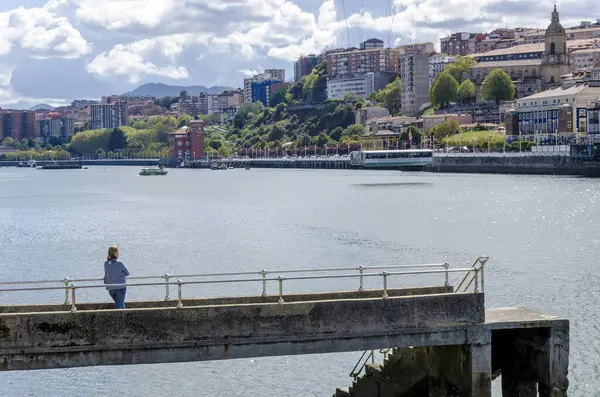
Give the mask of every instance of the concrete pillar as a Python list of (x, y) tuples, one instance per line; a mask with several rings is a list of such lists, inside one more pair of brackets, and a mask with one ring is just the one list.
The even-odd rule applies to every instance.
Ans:
[(470, 375), (470, 391), (465, 395), (473, 397), (491, 397), (492, 369), (491, 340), (489, 343), (473, 344), (470, 345), (469, 363)]
[(555, 322), (554, 326), (550, 328), (548, 336), (537, 355), (538, 388), (540, 397), (566, 397), (569, 384), (568, 377), (569, 351), (569, 324), (567, 320), (560, 322)]

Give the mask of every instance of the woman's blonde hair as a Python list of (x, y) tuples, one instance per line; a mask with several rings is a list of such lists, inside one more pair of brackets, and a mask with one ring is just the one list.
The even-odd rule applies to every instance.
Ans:
[(109, 246), (107, 260), (117, 259), (119, 251), (118, 247), (116, 246), (111, 246), (110, 248)]

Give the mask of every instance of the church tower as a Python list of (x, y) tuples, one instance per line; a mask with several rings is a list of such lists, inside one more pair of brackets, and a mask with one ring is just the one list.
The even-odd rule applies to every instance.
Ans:
[(569, 58), (567, 48), (567, 36), (564, 27), (560, 24), (559, 15), (555, 4), (552, 14), (551, 22), (546, 30), (545, 35), (545, 50), (542, 59), (542, 72), (544, 89), (549, 89), (562, 85), (561, 76), (570, 73)]

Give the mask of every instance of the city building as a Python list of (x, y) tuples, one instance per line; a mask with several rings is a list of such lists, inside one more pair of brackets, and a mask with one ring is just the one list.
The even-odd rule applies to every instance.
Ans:
[(269, 106), (270, 86), (277, 85), (283, 83), (283, 81), (278, 79), (265, 79), (263, 80), (259, 80), (253, 81), (251, 85), (251, 89), (252, 93), (251, 102), (262, 102), (264, 106)]
[(586, 116), (587, 132), (588, 136), (600, 137), (600, 102), (597, 97), (595, 100), (589, 102), (586, 108)]
[(375, 106), (368, 107), (364, 107), (356, 110), (355, 115), (355, 124), (359, 124), (366, 125), (367, 121), (374, 118), (383, 118), (389, 116), (389, 112), (387, 108)]
[(437, 75), (445, 70), (447, 65), (455, 62), (456, 57), (452, 56), (449, 56), (445, 54), (437, 53), (439, 54), (432, 54), (429, 58), (428, 67), (429, 65), (429, 82), (430, 88), (437, 76)]
[(425, 105), (429, 103), (429, 54), (425, 53), (417, 53), (415, 54), (400, 56), (398, 62), (399, 75), (402, 87), (401, 102), (401, 113), (405, 116), (417, 116)]
[[(600, 64), (589, 72), (581, 74), (582, 78), (575, 78), (566, 82), (562, 86), (541, 92), (518, 100), (516, 110), (518, 114), (520, 134), (541, 136), (549, 134), (565, 134), (584, 133), (588, 132), (588, 122), (592, 122), (591, 131), (596, 131), (597, 113), (593, 113), (600, 94)], [(589, 119), (587, 113), (588, 109), (592, 110)]]
[(458, 32), (446, 37), (440, 39), (440, 52), (447, 54), (451, 56), (455, 56), (459, 55), (463, 56), (475, 53), (476, 49), (477, 33)]
[(401, 45), (395, 48), (396, 50), (400, 50), (403, 55), (408, 55), (418, 53), (425, 53), (432, 54), (436, 52), (434, 44), (430, 42), (425, 42), (421, 43), (414, 43)]
[(11, 146), (4, 146), (0, 145), (0, 155), (5, 154), (12, 153), (18, 151), (18, 149)]
[(98, 104), (98, 101), (88, 100), (75, 100), (71, 102), (71, 107), (77, 109), (83, 109), (90, 106), (94, 104)]
[(374, 49), (372, 50), (353, 51), (332, 53), (327, 55), (328, 73), (329, 77), (334, 78), (341, 78), (365, 74), (370, 72), (375, 73), (383, 73), (396, 74), (398, 69), (398, 57), (402, 51), (395, 49)]
[(11, 137), (16, 140), (29, 139), (36, 139), (35, 115), (35, 111), (7, 110), (0, 110), (0, 135), (3, 139), (7, 137)]
[(196, 117), (189, 122), (189, 127), (185, 126), (169, 134), (169, 154), (171, 159), (184, 160), (197, 160), (205, 158), (204, 147), (204, 122)]
[(360, 50), (383, 49), (384, 47), (384, 42), (381, 40), (376, 38), (372, 38), (360, 43), (359, 46)]
[(36, 134), (39, 141), (46, 144), (50, 142), (51, 137), (59, 138), (63, 140), (67, 140), (75, 134), (75, 122), (72, 118), (64, 117), (59, 113), (48, 113), (47, 118), (36, 121)]
[(466, 78), (470, 79), (477, 87), (478, 99), (480, 95), (480, 88), (486, 76), (494, 69), (501, 68), (510, 75), (515, 85), (518, 99), (552, 87), (562, 84), (563, 76), (568, 75), (570, 70), (568, 49), (569, 45), (578, 49), (582, 41), (573, 41), (568, 44), (565, 30), (560, 23), (558, 11), (554, 8), (550, 25), (545, 32), (545, 40), (543, 44), (528, 44), (490, 52), (474, 57), (479, 62), (466, 73)]
[(586, 70), (591, 68), (599, 62), (600, 62), (600, 48), (592, 48), (590, 49), (584, 49), (572, 51), (569, 55), (571, 70), (576, 71)]
[(347, 94), (355, 94), (358, 96), (366, 99), (375, 89), (375, 74), (371, 72), (353, 77), (348, 77), (332, 79), (330, 78), (327, 79), (327, 99), (344, 99)]
[(270, 84), (267, 98), (267, 103), (271, 103), (271, 96), (276, 93), (280, 91), (288, 92), (287, 91), (290, 86), (290, 83), (284, 82), (280, 82), (282, 83), (280, 83)]
[(453, 120), (457, 121), (459, 125), (468, 124), (472, 124), (473, 120), (472, 115), (468, 114), (456, 114), (449, 113), (445, 114), (440, 114), (426, 115), (422, 117), (423, 122), (423, 126), (422, 130), (424, 134), (426, 134), (437, 125), (449, 120)]
[(296, 62), (295, 60), (294, 67), (294, 81), (298, 82), (304, 77), (310, 74), (315, 67), (320, 63), (320, 57), (314, 54), (304, 56), (300, 56)]
[(93, 130), (98, 129), (103, 129), (107, 128), (112, 129), (128, 125), (129, 117), (128, 104), (125, 102), (119, 102), (117, 103), (111, 104), (91, 105), (91, 127)]
[(108, 96), (103, 96), (101, 99), (101, 103), (102, 105), (106, 105), (115, 104), (123, 101), (123, 98), (119, 95), (112, 95)]
[[(271, 84), (264, 85), (265, 81), (277, 82), (277, 83), (285, 81), (285, 69), (265, 69), (263, 72), (252, 77), (244, 79), (244, 102), (249, 103), (254, 102), (253, 97), (261, 97), (260, 93), (257, 92), (256, 95), (253, 91), (253, 87), (256, 87), (257, 90), (264, 91), (264, 95), (261, 96), (266, 100), (266, 88), (263, 88)], [(255, 85), (255, 83), (264, 83), (260, 84)]]

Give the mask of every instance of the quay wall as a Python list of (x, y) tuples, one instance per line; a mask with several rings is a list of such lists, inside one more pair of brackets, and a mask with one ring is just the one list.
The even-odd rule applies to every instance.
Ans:
[(59, 368), (98, 365), (140, 364), (194, 361), (368, 350), (391, 346), (453, 345), (467, 343), (486, 335), (479, 327), (485, 320), (484, 293), (456, 293), (400, 297), (283, 303), (200, 306), (195, 307), (76, 311), (0, 314), (0, 371)]
[(496, 155), (484, 156), (460, 155), (452, 156), (435, 156), (433, 166), (427, 168), (427, 171), (447, 173), (472, 173), (495, 174), (518, 174), (541, 175), (568, 175), (579, 176), (600, 177), (600, 163), (570, 156), (536, 156), (531, 155), (521, 156), (508, 156)]

